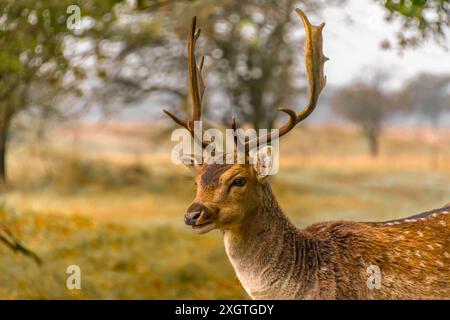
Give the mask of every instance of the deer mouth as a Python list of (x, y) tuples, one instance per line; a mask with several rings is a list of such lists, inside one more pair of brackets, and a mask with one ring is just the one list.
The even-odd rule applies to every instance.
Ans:
[(203, 234), (208, 232), (214, 229), (216, 225), (216, 222), (214, 221), (209, 221), (201, 224), (193, 225), (192, 226), (192, 230), (198, 234)]

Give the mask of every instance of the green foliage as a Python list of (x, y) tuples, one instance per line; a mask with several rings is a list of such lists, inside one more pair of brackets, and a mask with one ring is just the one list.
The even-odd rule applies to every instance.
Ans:
[(433, 38), (446, 47), (446, 30), (450, 25), (450, 4), (449, 0), (382, 0), (385, 8), (390, 12), (386, 20), (400, 20), (402, 23), (402, 28), (397, 35), (398, 41), (398, 45), (401, 47), (417, 46), (422, 41), (428, 38)]
[[(6, 144), (9, 132), (10, 123), (17, 114), (31, 107), (46, 115), (52, 114), (52, 110), (60, 107), (57, 99), (69, 94), (79, 93), (79, 79), (83, 79), (84, 75), (77, 67), (72, 67), (66, 52), (74, 49), (66, 47), (65, 42), (69, 36), (94, 39), (99, 37), (114, 20), (113, 6), (121, 1), (111, 0), (65, 0), (57, 1), (51, 0), (39, 1), (17, 0), (0, 0), (0, 184), (5, 183), (6, 179), (5, 159), (6, 155)], [(68, 10), (74, 6), (78, 6), (81, 23), (88, 20), (92, 22), (90, 27), (74, 29), (69, 27), (69, 19), (79, 12)], [(69, 74), (73, 81), (67, 81)]]
[(71, 6), (76, 5), (80, 7), (82, 20), (88, 18), (99, 19), (111, 13), (113, 5), (118, 1), (109, 0), (97, 1), (92, 0), (34, 1), (19, 0), (15, 1), (9, 0), (2, 0), (0, 6), (1, 23), (0, 28), (0, 45), (1, 49), (0, 70), (0, 95), (3, 99), (2, 108), (18, 109), (26, 107), (26, 103), (13, 106), (5, 98), (19, 94), (18, 90), (29, 86), (32, 81), (47, 80), (53, 80), (48, 85), (62, 80), (68, 67), (68, 59), (65, 53), (64, 41), (66, 36), (92, 36), (101, 31), (105, 28), (104, 21), (97, 22), (93, 27), (85, 32), (77, 32), (68, 28), (67, 21), (71, 14), (67, 9)]

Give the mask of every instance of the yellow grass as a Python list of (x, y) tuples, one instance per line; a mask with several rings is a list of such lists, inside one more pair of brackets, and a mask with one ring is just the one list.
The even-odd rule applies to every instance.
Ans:
[[(161, 298), (247, 298), (226, 258), (219, 232), (214, 232), (202, 237), (194, 235), (182, 224), (182, 213), (193, 197), (193, 182), (188, 171), (171, 163), (169, 158), (170, 142), (167, 129), (163, 135), (159, 126), (113, 123), (106, 125), (82, 125), (55, 129), (49, 136), (57, 137), (44, 142), (26, 138), (13, 140), (8, 160), (11, 188), (1, 196), (0, 220), (8, 222), (24, 241), (41, 255), (45, 262), (41, 269), (22, 256), (17, 256), (0, 246), (0, 298), (65, 298), (69, 299), (100, 298)], [(381, 154), (376, 160), (368, 157), (365, 142), (354, 128), (311, 126), (298, 129), (282, 142), (280, 172), (273, 180), (274, 191), (287, 214), (300, 226), (326, 220), (382, 220), (398, 218), (441, 206), (450, 201), (450, 129), (442, 129), (434, 134), (427, 128), (413, 129), (399, 128), (387, 130), (381, 139)], [(66, 288), (66, 267), (72, 264), (78, 264), (82, 271), (82, 291), (71, 291)]]

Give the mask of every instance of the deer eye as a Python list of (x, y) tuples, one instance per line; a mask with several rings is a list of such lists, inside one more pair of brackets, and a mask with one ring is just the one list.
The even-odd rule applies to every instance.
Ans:
[(246, 179), (242, 178), (237, 178), (232, 182), (232, 186), (234, 186), (241, 187), (245, 185), (246, 181)]

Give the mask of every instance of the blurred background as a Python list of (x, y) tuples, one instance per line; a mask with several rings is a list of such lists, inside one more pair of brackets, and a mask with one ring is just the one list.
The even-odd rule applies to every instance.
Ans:
[[(330, 59), (325, 68), (329, 80), (314, 114), (281, 142), (281, 172), (272, 179), (275, 194), (287, 215), (300, 227), (327, 220), (379, 221), (404, 217), (450, 203), (450, 61), (449, 44), (450, 6), (448, 0), (390, 0), (304, 1), (282, 0), (165, 1), (71, 0), (50, 1), (0, 0), (0, 221), (8, 225), (15, 235), (44, 259), (41, 268), (31, 260), (0, 245), (0, 299), (54, 299), (236, 299), (247, 298), (228, 261), (219, 231), (199, 237), (183, 225), (183, 212), (194, 196), (193, 179), (187, 170), (170, 162), (172, 123), (162, 115), (163, 107), (185, 117), (191, 108), (188, 94), (186, 41), (192, 16), (196, 15), (202, 32), (197, 51), (205, 56), (205, 126), (227, 128), (234, 113), (240, 126), (271, 129), (285, 120), (276, 109), (289, 106), (299, 111), (308, 99), (304, 59), (304, 28), (292, 9), (300, 6), (315, 24), (325, 21), (324, 52)], [(78, 265), (81, 269), (81, 290), (67, 290), (67, 266)]]

